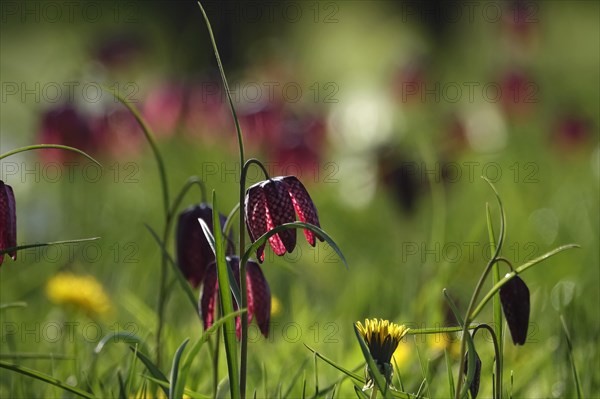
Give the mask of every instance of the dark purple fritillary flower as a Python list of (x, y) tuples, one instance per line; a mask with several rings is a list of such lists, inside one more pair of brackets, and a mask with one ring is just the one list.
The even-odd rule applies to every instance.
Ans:
[[(268, 337), (271, 311), (271, 295), (269, 286), (258, 264), (253, 261), (249, 261), (246, 265), (246, 271), (248, 322), (249, 324), (255, 316), (260, 330), (264, 337)], [(215, 313), (218, 302), (218, 286), (217, 272), (214, 261), (207, 271), (204, 281), (200, 302), (200, 310), (205, 330), (211, 327), (215, 320)], [(236, 280), (239, 280), (239, 257), (227, 257), (228, 264), (232, 269)], [(239, 340), (241, 334), (241, 322), (238, 316), (236, 319), (236, 334)], [(234, 300), (234, 307), (237, 308)]]
[[(474, 377), (469, 387), (469, 390), (473, 399), (477, 397), (479, 391), (480, 385), (481, 368), (482, 366), (481, 360), (476, 351), (475, 353), (475, 360), (476, 360)], [(466, 378), (468, 371), (468, 350), (465, 354), (464, 373)]]
[[(215, 258), (214, 254), (204, 234), (198, 219), (202, 219), (209, 226), (212, 232), (213, 221), (212, 216), (212, 208), (206, 204), (201, 204), (189, 207), (180, 214), (178, 219), (176, 240), (177, 244), (177, 262), (183, 274), (194, 288), (198, 287), (204, 279), (210, 264), (214, 262)], [(221, 226), (224, 226), (226, 219), (225, 215), (219, 214), (220, 218)], [(233, 247), (231, 242), (227, 249), (227, 253), (233, 253)]]
[[(4, 250), (12, 247), (16, 247), (16, 211), (14, 194), (11, 186), (7, 185), (0, 179), (0, 250)], [(17, 254), (15, 250), (8, 253), (13, 260), (16, 260)], [(4, 255), (0, 255), (0, 265), (3, 263)]]
[[(247, 189), (245, 200), (245, 210), (246, 224), (251, 238), (253, 242), (272, 229), (286, 223), (294, 222), (297, 214), (300, 221), (320, 227), (317, 211), (310, 196), (300, 181), (294, 176), (286, 176), (284, 177), (276, 177), (256, 184)], [(296, 244), (296, 232), (293, 228), (271, 236), (268, 241), (276, 255), (280, 256), (284, 255), (286, 251), (291, 253), (294, 249)], [(316, 242), (315, 237), (322, 241), (323, 239), (309, 230), (305, 229), (304, 234), (310, 245), (315, 246)], [(260, 262), (264, 261), (264, 243), (257, 251), (257, 256)]]
[(526, 340), (528, 328), (530, 311), (530, 296), (528, 287), (520, 277), (515, 276), (500, 288), (500, 298), (505, 317), (510, 330), (514, 345), (524, 345)]

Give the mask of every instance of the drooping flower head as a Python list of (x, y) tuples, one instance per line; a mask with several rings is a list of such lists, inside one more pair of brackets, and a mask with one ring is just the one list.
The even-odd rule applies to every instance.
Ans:
[[(481, 372), (482, 363), (480, 358), (476, 350), (474, 354), (475, 356), (475, 371), (470, 385), (469, 386), (469, 390), (473, 399), (477, 397), (479, 390), (480, 386)], [(464, 374), (466, 378), (468, 371), (468, 355), (469, 357), (468, 350), (465, 354)]]
[(529, 321), (530, 309), (530, 295), (528, 287), (519, 276), (515, 276), (500, 288), (500, 298), (503, 311), (509, 327), (514, 345), (524, 345), (526, 341)]
[[(253, 261), (249, 261), (246, 265), (247, 303), (248, 324), (255, 317), (260, 330), (264, 337), (268, 337), (271, 311), (271, 295), (269, 286), (258, 264)], [(216, 266), (214, 261), (208, 269), (205, 276), (200, 301), (200, 310), (205, 329), (208, 329), (215, 321), (216, 308), (218, 304), (219, 287), (218, 282)], [(228, 266), (229, 264), (237, 281), (239, 281), (239, 258), (235, 256), (227, 257)], [(236, 334), (239, 340), (241, 334), (241, 322), (239, 316), (236, 319)], [(237, 307), (234, 300), (234, 308), (237, 309)]]
[[(246, 190), (245, 205), (245, 213), (246, 223), (252, 242), (256, 241), (259, 237), (278, 226), (295, 221), (297, 214), (300, 221), (320, 227), (317, 211), (310, 196), (300, 181), (294, 176), (272, 178), (255, 184)], [(286, 252), (290, 253), (294, 250), (296, 243), (296, 230), (290, 229), (271, 236), (268, 241), (276, 255), (281, 256)], [(310, 245), (315, 246), (316, 242), (315, 237), (322, 241), (323, 239), (308, 229), (304, 229), (304, 234)], [(260, 262), (264, 261), (264, 243), (257, 251), (257, 256)]]
[[(213, 222), (212, 215), (212, 209), (209, 205), (202, 203), (203, 204), (190, 206), (179, 215), (177, 227), (177, 259), (178, 265), (186, 279), (196, 288), (202, 283), (209, 265), (215, 260), (214, 254), (197, 219), (202, 219), (209, 227), (212, 231)], [(225, 215), (219, 214), (221, 226), (224, 226), (226, 219)], [(227, 253), (233, 253), (233, 247), (231, 242), (227, 249)]]
[[(8, 248), (16, 247), (16, 210), (14, 194), (11, 186), (7, 185), (0, 179), (0, 250), (4, 250)], [(8, 253), (13, 260), (16, 260), (17, 254), (14, 250)], [(3, 263), (4, 255), (0, 255), (0, 265)]]
[(388, 384), (391, 382), (391, 359), (401, 340), (405, 336), (410, 329), (405, 326), (392, 323), (387, 320), (377, 319), (366, 319), (364, 325), (360, 322), (356, 322), (356, 327), (363, 338), (369, 349), (370, 353), (378, 367), (380, 372), (386, 377)]

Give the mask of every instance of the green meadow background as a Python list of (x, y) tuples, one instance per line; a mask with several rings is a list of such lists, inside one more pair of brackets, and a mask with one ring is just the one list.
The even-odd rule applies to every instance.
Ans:
[[(252, 109), (255, 94), (269, 104), (268, 81), (283, 110), (298, 117), (319, 114), (326, 128), (315, 168), (297, 168), (318, 209), (321, 225), (337, 242), (348, 261), (348, 270), (325, 243), (310, 248), (298, 231), (298, 249), (279, 259), (268, 247), (262, 269), (279, 304), (268, 339), (260, 336), (254, 323), (250, 330), (248, 393), (261, 397), (300, 397), (304, 378), (309, 396), (336, 383), (335, 398), (354, 397), (353, 385), (336, 369), (314, 358), (307, 345), (349, 369), (361, 368), (363, 359), (352, 328), (355, 321), (376, 316), (416, 328), (455, 325), (441, 293), (445, 287), (463, 312), (489, 255), (485, 203), (489, 203), (497, 230), (499, 213), (493, 194), (481, 175), (492, 179), (501, 196), (507, 216), (507, 238), (502, 254), (517, 266), (562, 244), (577, 243), (582, 247), (559, 254), (523, 274), (532, 296), (528, 344), (518, 348), (505, 336), (505, 392), (515, 398), (576, 397), (565, 334), (559, 316), (563, 314), (573, 345), (572, 353), (586, 398), (600, 393), (599, 356), (599, 211), (600, 7), (597, 2), (525, 1), (521, 25), (512, 23), (508, 2), (439, 3), (347, 1), (273, 3), (213, 2), (206, 3), (238, 110)], [(99, 397), (118, 397), (118, 375), (129, 376), (133, 361), (127, 343), (114, 342), (96, 356), (93, 349), (103, 336), (115, 330), (136, 333), (153, 349), (160, 270), (160, 251), (144, 224), (162, 230), (162, 200), (156, 164), (146, 143), (141, 142), (137, 151), (114, 156), (97, 147), (93, 152), (103, 165), (101, 170), (82, 157), (50, 164), (33, 151), (1, 160), (0, 179), (13, 187), (17, 199), (18, 244), (101, 236), (97, 241), (21, 251), (16, 262), (6, 257), (0, 271), (0, 303), (25, 302), (27, 307), (0, 309), (0, 359), (41, 371), (78, 387), (92, 386)], [(81, 89), (89, 82), (100, 82), (124, 92), (141, 107), (151, 91), (163, 82), (181, 82), (184, 86), (208, 77), (219, 83), (216, 65), (203, 18), (195, 2), (76, 2), (8, 2), (3, 2), (0, 35), (2, 97), (0, 115), (0, 153), (38, 142), (44, 112), (67, 102), (66, 82), (75, 82), (74, 102), (90, 111), (112, 99), (93, 102)], [(239, 168), (233, 121), (226, 112), (226, 123), (217, 131), (195, 131), (178, 124), (171, 135), (158, 136), (172, 198), (189, 176), (198, 175), (218, 196), (220, 212), (227, 214), (238, 201)], [(427, 370), (426, 397), (449, 397), (441, 340), (457, 341), (456, 337), (409, 338), (402, 343), (399, 370), (406, 391), (417, 392)], [(49, 301), (45, 284), (61, 270), (96, 277), (110, 298), (111, 311), (99, 317)], [(168, 373), (171, 357), (185, 338), (197, 339), (203, 331), (201, 322), (175, 282), (167, 304), (163, 372)], [(58, 389), (2, 368), (0, 375), (0, 397), (72, 397)], [(140, 48), (119, 67), (103, 65), (97, 58), (97, 48), (113, 36), (137, 39)], [(194, 362), (187, 388), (212, 395), (212, 360), (205, 347)], [(264, 160), (276, 176), (295, 169), (271, 159), (272, 138), (259, 141), (246, 129), (247, 155)], [(480, 397), (492, 395), (493, 349), (483, 335), (475, 340), (483, 364)], [(523, 97), (511, 104), (503, 76), (514, 70), (527, 71)], [(560, 128), (568, 117), (585, 121), (575, 140)], [(409, 169), (410, 183), (387, 173), (402, 164)], [(140, 362), (136, 364), (133, 394), (144, 384)], [(200, 202), (199, 192), (192, 189), (183, 206)], [(477, 319), (492, 323), (491, 305)], [(227, 375), (223, 349), (218, 379)], [(454, 352), (455, 378), (459, 360)], [(402, 205), (409, 196), (413, 206)]]

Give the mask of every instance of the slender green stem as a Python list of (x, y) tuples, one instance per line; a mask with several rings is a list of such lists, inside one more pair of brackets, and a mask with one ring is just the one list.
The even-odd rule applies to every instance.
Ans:
[(103, 166), (99, 162), (89, 155), (83, 151), (76, 148), (64, 145), (54, 144), (36, 144), (38, 145), (33, 145), (21, 147), (7, 152), (0, 155), (0, 160), (10, 156), (18, 153), (32, 150), (43, 149), (58, 149), (70, 151), (75, 152), (86, 157), (101, 167)]
[[(245, 213), (240, 210), (240, 225), (239, 229), (240, 239), (240, 281), (239, 281), (241, 301), (240, 308), (247, 308), (246, 262), (244, 261), (245, 245)], [(247, 367), (248, 331), (248, 319), (247, 313), (241, 316), (241, 343), (240, 366), (240, 393), (242, 398), (245, 398), (245, 394)], [(239, 201), (240, 207), (244, 201), (247, 172), (252, 163), (260, 166), (268, 179), (268, 174), (260, 161), (253, 158), (243, 164), (240, 179), (240, 196)]]
[(473, 331), (473, 338), (478, 330), (481, 328), (485, 328), (491, 335), (494, 347), (495, 355), (495, 381), (494, 398), (499, 399), (502, 397), (501, 392), (502, 394), (501, 386), (501, 382), (502, 362), (500, 358), (500, 344), (497, 336), (493, 328), (492, 328), (487, 324), (481, 324)]
[[(150, 146), (157, 164), (161, 185), (163, 200), (163, 209), (165, 217), (165, 227), (162, 241), (166, 247), (170, 228), (172, 216), (169, 207), (169, 194), (167, 177), (165, 165), (152, 131), (136, 108), (126, 100), (118, 93), (107, 87), (102, 87), (113, 95), (117, 100), (123, 104), (134, 117), (141, 128), (146, 139)], [(161, 270), (160, 283), (157, 308), (158, 318), (158, 323), (156, 335), (156, 352), (157, 350), (156, 360), (157, 366), (160, 367), (161, 359), (161, 339), (164, 320), (164, 313), (167, 297), (167, 290), (166, 283), (168, 271), (167, 258), (164, 254), (161, 259)]]
[[(461, 343), (460, 360), (459, 373), (464, 369), (465, 361), (466, 343), (466, 339), (465, 337), (468, 332), (468, 327), (473, 319), (471, 315), (474, 306), (477, 298), (482, 288), (486, 278), (490, 271), (493, 264), (495, 263), (493, 259), (488, 262), (476, 286), (470, 301), (464, 322), (464, 325), (462, 330), (463, 336)], [(462, 386), (462, 378), (459, 376), (456, 387), (455, 399), (460, 399), (460, 394)]]
[[(493, 296), (493, 302), (492, 306), (493, 310), (494, 328), (495, 337), (498, 337), (499, 347), (496, 356), (497, 373), (496, 378), (496, 385), (495, 389), (501, 393), (502, 391), (502, 374), (503, 352), (503, 332), (502, 327), (503, 327), (501, 303), (498, 295)], [(493, 226), (489, 204), (486, 203), (487, 226), (490, 245), (491, 256), (494, 256), (496, 249), (496, 242), (494, 234)], [(497, 284), (500, 279), (500, 269), (497, 261), (492, 267), (492, 271), (493, 285)], [(506, 259), (502, 258), (502, 259), (510, 264)]]
[(186, 182), (178, 194), (173, 202), (169, 211), (169, 214), (171, 218), (175, 215), (183, 199), (192, 186), (196, 185), (200, 188), (201, 194), (201, 202), (206, 203), (206, 189), (204, 183), (201, 179), (196, 176), (191, 176)]
[(370, 397), (370, 399), (375, 399), (377, 398), (378, 390), (376, 386), (374, 384)]

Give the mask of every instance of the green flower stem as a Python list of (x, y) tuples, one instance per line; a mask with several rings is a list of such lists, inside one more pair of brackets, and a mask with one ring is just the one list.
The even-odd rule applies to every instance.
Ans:
[[(502, 318), (502, 310), (499, 295), (495, 295), (493, 298), (493, 302), (492, 306), (493, 310), (494, 328), (494, 344), (498, 343), (499, 345), (496, 355), (496, 391), (502, 392), (503, 351), (503, 331), (502, 327), (503, 323)], [(486, 208), (487, 224), (491, 256), (494, 256), (496, 249), (496, 242), (494, 234), (493, 226), (489, 204), (486, 202)], [(500, 279), (500, 271), (498, 263), (496, 261), (492, 267), (492, 272), (493, 284), (497, 284)], [(502, 258), (506, 262), (512, 267), (506, 259)], [(500, 257), (496, 260), (499, 261)]]
[(493, 328), (492, 328), (487, 324), (480, 324), (473, 333), (473, 339), (479, 328), (486, 328), (491, 335), (494, 347), (495, 355), (495, 381), (494, 398), (501, 399), (502, 395), (501, 385), (502, 379), (501, 377), (502, 373), (502, 365), (500, 349), (500, 344), (497, 336)]
[(376, 386), (374, 384), (370, 397), (370, 399), (376, 399), (377, 397), (378, 391)]
[(32, 150), (43, 149), (58, 149), (70, 151), (75, 152), (79, 154), (84, 156), (101, 167), (103, 166), (99, 162), (89, 155), (83, 151), (76, 148), (64, 145), (54, 144), (39, 144), (37, 145), (33, 145), (21, 147), (10, 151), (0, 155), (0, 160), (10, 156), (18, 153)]
[[(240, 263), (239, 267), (240, 273), (240, 281), (239, 281), (241, 301), (240, 308), (247, 308), (247, 295), (246, 272), (246, 263), (243, 259), (245, 251), (245, 213), (240, 210), (240, 225), (239, 229), (240, 241)], [(247, 367), (248, 333), (248, 319), (247, 312), (241, 316), (241, 343), (240, 366), (240, 390), (241, 398), (245, 399), (245, 394)], [(252, 164), (258, 165), (263, 171), (267, 179), (270, 177), (261, 162), (256, 159), (252, 158), (243, 164), (240, 179), (240, 191), (239, 206), (241, 207), (244, 202), (247, 171)], [(240, 146), (242, 142), (240, 138)]]
[(460, 357), (459, 376), (456, 387), (455, 395), (455, 399), (460, 399), (460, 394), (462, 386), (462, 379), (460, 374), (464, 368), (465, 364), (466, 341), (465, 337), (468, 332), (468, 327), (473, 319), (472, 312), (475, 305), (475, 302), (482, 288), (486, 278), (490, 271), (492, 266), (495, 262), (495, 259), (491, 259), (487, 264), (476, 286), (470, 301), (464, 322), (462, 333)]
[[(163, 207), (165, 218), (165, 225), (162, 242), (167, 245), (172, 217), (169, 207), (169, 194), (167, 177), (165, 165), (152, 131), (135, 107), (130, 104), (118, 93), (107, 87), (102, 86), (104, 90), (112, 93), (115, 98), (125, 106), (134, 117), (141, 128), (145, 137), (151, 148), (154, 157), (157, 163), (161, 185), (163, 200)], [(167, 297), (167, 290), (166, 283), (168, 271), (167, 258), (164, 254), (161, 259), (161, 273), (158, 300), (158, 323), (156, 335), (156, 364), (160, 368), (161, 358), (161, 339), (164, 320), (164, 313)]]

